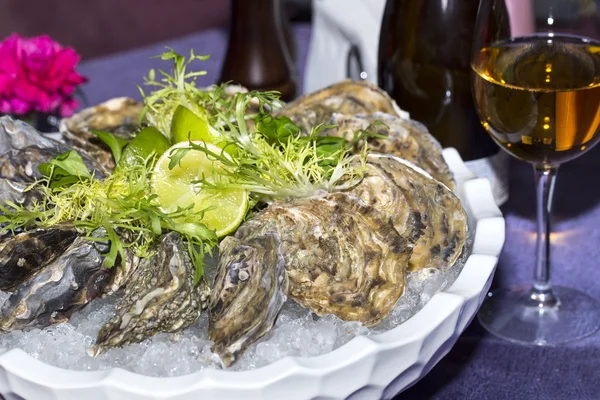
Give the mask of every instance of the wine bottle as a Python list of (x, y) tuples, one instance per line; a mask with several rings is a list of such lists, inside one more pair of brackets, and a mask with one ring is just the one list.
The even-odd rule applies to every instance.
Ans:
[(409, 112), (412, 119), (422, 122), (444, 147), (454, 147), (476, 175), (490, 178), (497, 204), (505, 202), (508, 197), (508, 156), (493, 142), (482, 126), (474, 106), (471, 90), (471, 45), (479, 0), (387, 0), (381, 27), (378, 60), (378, 81), (380, 86), (393, 97), (401, 108)]
[(231, 81), (253, 90), (275, 90), (281, 92), (281, 98), (286, 102), (296, 97), (296, 71), (293, 58), (295, 51), (293, 39), (287, 18), (287, 14), (282, 11), (282, 5), (280, 0), (231, 0), (231, 14), (228, 45), (219, 80), (221, 82)]

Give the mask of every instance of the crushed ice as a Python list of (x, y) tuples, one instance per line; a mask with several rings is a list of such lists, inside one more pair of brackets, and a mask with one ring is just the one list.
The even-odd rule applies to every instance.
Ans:
[[(130, 345), (124, 348), (112, 349), (94, 358), (88, 355), (87, 350), (93, 343), (99, 330), (115, 312), (115, 295), (108, 298), (94, 301), (73, 316), (69, 322), (27, 332), (16, 331), (0, 335), (0, 349), (20, 348), (34, 357), (49, 364), (68, 369), (83, 370), (95, 370), (116, 367), (151, 376), (180, 376), (207, 368), (219, 368), (218, 358), (210, 351), (211, 342), (207, 338), (208, 317), (206, 312), (194, 325), (176, 335), (161, 334), (139, 344)], [(328, 315), (320, 318), (290, 300), (286, 303), (272, 331), (261, 341), (251, 346), (241, 358), (232, 366), (231, 370), (246, 370), (263, 366), (287, 356), (316, 356), (332, 351), (359, 335), (372, 335), (386, 331), (404, 322), (424, 306), (435, 293), (448, 287), (455, 281), (468, 256), (464, 255), (453, 267), (444, 271), (425, 269), (409, 275), (406, 291), (390, 315), (376, 327), (369, 329), (356, 322), (345, 322), (334, 316)], [(0, 304), (9, 296), (0, 292)]]

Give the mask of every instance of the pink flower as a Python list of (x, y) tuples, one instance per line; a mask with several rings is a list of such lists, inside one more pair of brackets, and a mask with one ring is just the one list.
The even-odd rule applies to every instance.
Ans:
[(63, 117), (71, 116), (79, 104), (72, 96), (77, 86), (87, 82), (87, 78), (76, 72), (75, 68), (81, 57), (71, 48), (64, 48), (48, 36), (44, 35), (27, 39), (14, 33), (0, 43), (0, 113), (23, 115), (31, 112), (58, 113)]

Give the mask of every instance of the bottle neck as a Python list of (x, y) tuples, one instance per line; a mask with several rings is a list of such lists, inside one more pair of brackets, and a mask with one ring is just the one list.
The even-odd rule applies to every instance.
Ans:
[(270, 29), (277, 25), (280, 21), (280, 0), (231, 0), (231, 18), (230, 20), (232, 31), (242, 31), (246, 33), (250, 33)]
[(276, 90), (282, 92), (282, 98), (287, 101), (295, 97), (296, 88), (294, 63), (285, 39), (280, 0), (231, 0), (231, 13), (228, 47), (221, 73), (220, 81), (233, 81), (251, 89), (264, 90)]

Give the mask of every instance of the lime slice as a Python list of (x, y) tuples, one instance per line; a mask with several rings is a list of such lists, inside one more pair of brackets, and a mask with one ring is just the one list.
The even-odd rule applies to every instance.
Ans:
[(159, 130), (154, 127), (146, 127), (139, 132), (124, 149), (121, 157), (117, 166), (119, 168), (130, 168), (136, 165), (142, 164), (146, 160), (153, 154), (159, 157), (171, 146), (169, 141)]
[[(155, 165), (152, 181), (152, 187), (162, 208), (167, 212), (175, 212), (178, 207), (186, 208), (193, 204), (193, 211), (206, 210), (201, 221), (210, 229), (215, 230), (218, 237), (222, 237), (234, 231), (242, 222), (246, 214), (248, 206), (248, 194), (246, 190), (240, 189), (200, 189), (194, 182), (203, 179), (212, 183), (225, 183), (227, 178), (223, 169), (223, 164), (219, 161), (211, 159), (203, 152), (198, 150), (191, 150), (187, 152), (173, 169), (169, 169), (170, 158), (177, 149), (189, 147), (188, 142), (182, 142), (173, 146), (165, 152)], [(205, 147), (210, 151), (218, 154), (222, 154), (222, 149), (212, 144), (201, 142), (194, 142)], [(225, 153), (223, 153), (225, 157), (231, 157)]]

